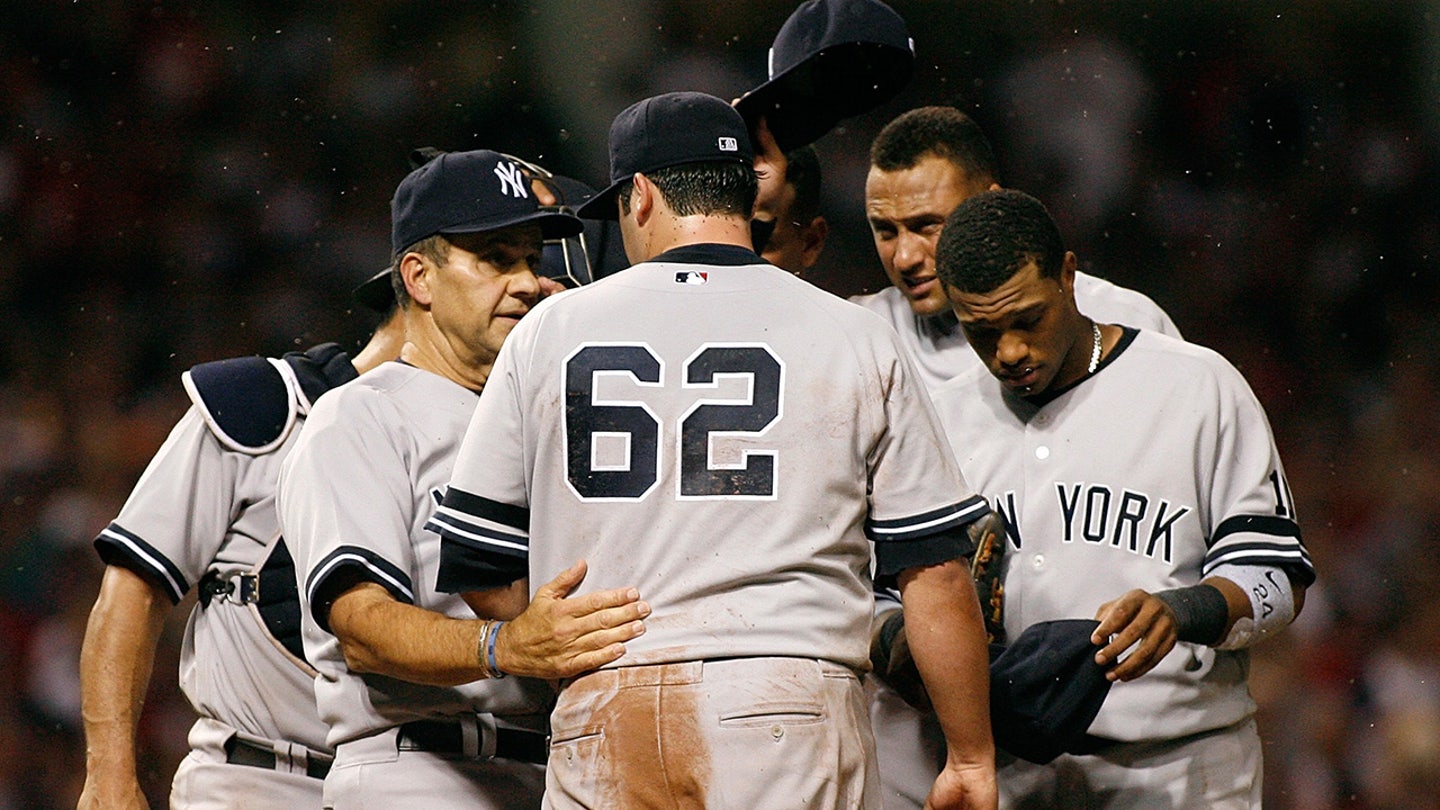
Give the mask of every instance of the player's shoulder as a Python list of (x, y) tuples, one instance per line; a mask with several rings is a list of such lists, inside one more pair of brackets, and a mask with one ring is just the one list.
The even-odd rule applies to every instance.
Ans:
[(1193, 387), (1218, 386), (1243, 389), (1248, 392), (1249, 386), (1242, 373), (1224, 356), (1211, 348), (1152, 330), (1141, 329), (1136, 331), (1126, 351), (1133, 359), (1145, 363), (1145, 372), (1148, 379), (1158, 379), (1162, 374), (1187, 383)]
[(331, 390), (315, 404), (309, 415), (310, 421), (335, 416), (342, 418), (353, 415), (356, 411), (375, 410), (380, 404), (399, 396), (408, 389), (425, 387), (431, 378), (442, 379), (413, 365), (396, 360), (381, 363), (363, 374)]
[(225, 449), (250, 455), (264, 455), (281, 447), (299, 420), (306, 416), (323, 393), (356, 378), (356, 372), (348, 355), (335, 344), (327, 342), (303, 352), (291, 352), (279, 358), (248, 356), (201, 363), (182, 373), (182, 383), (195, 408), (211, 432)]
[(1105, 278), (1078, 271), (1075, 275), (1075, 294), (1077, 305), (1081, 311), (1103, 322), (1113, 322), (1180, 335), (1168, 313), (1148, 295), (1132, 288), (1121, 286)]
[(938, 404), (981, 399), (989, 392), (999, 392), (1000, 384), (983, 364), (976, 363), (968, 365), (956, 375), (931, 388), (931, 399)]
[[(808, 288), (808, 293), (814, 301), (816, 307), (831, 314), (846, 332), (858, 338), (867, 338), (872, 342), (879, 341), (899, 352), (903, 350), (898, 330), (902, 328), (890, 306), (873, 306), (855, 297), (842, 298), (796, 278), (798, 283)], [(909, 312), (909, 304), (901, 300), (905, 310)]]
[(908, 315), (911, 311), (909, 304), (897, 288), (893, 286), (887, 286), (878, 292), (848, 296), (847, 300), (863, 308), (876, 313), (892, 324), (897, 321), (897, 314)]

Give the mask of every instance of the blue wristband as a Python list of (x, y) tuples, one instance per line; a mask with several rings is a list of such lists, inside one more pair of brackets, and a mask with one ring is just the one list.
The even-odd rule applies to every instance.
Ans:
[(492, 626), (486, 644), (486, 658), (488, 667), (491, 673), (491, 677), (495, 679), (505, 678), (505, 674), (499, 668), (496, 659), (496, 642), (500, 628), (505, 623), (502, 621), (497, 621)]

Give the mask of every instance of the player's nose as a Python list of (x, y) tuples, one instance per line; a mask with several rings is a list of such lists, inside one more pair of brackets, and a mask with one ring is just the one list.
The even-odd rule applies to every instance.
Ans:
[(1009, 332), (1001, 335), (996, 344), (996, 360), (1008, 369), (1021, 367), (1028, 361), (1028, 343), (1022, 338)]
[(930, 254), (928, 242), (913, 232), (905, 231), (897, 236), (894, 257), (894, 264), (901, 273), (912, 273), (923, 269)]
[(541, 281), (540, 276), (526, 265), (509, 274), (507, 292), (513, 297), (532, 305), (545, 296), (546, 290)]

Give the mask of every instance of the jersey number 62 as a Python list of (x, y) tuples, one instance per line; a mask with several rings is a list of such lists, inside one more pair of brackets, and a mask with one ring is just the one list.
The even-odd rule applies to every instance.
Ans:
[[(608, 376), (624, 377), (642, 389), (665, 387), (664, 363), (649, 346), (631, 344), (589, 344), (571, 354), (564, 365), (565, 413), (564, 417), (568, 480), (575, 493), (584, 500), (641, 500), (648, 496), (661, 478), (662, 450), (662, 420), (646, 402), (630, 399), (604, 399), (596, 393), (597, 382)], [(701, 347), (683, 363), (680, 386), (686, 389), (718, 389), (722, 378), (744, 379), (748, 393), (740, 398), (700, 398), (677, 419), (674, 458), (678, 468), (676, 499), (769, 499), (775, 496), (776, 454), (773, 450), (746, 449), (737, 463), (721, 464), (712, 459), (711, 437), (762, 434), (782, 416), (784, 365), (764, 344), (708, 344)], [(598, 452), (600, 442), (624, 448), (617, 459)]]

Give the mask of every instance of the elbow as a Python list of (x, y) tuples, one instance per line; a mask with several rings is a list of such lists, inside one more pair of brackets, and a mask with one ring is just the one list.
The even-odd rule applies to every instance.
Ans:
[(342, 637), (338, 637), (342, 653), (347, 669), (354, 673), (361, 674), (372, 674), (382, 671), (378, 660), (373, 651), (367, 646), (359, 642)]

